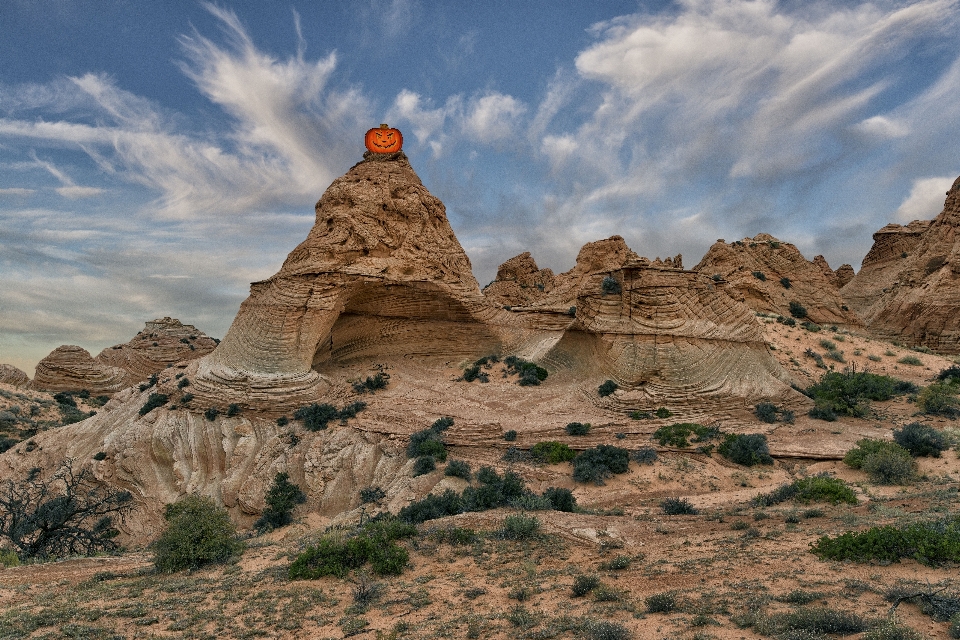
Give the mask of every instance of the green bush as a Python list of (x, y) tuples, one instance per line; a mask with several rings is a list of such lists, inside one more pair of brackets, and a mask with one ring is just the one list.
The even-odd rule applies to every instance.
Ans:
[(595, 589), (600, 585), (600, 581), (597, 576), (589, 575), (579, 575), (574, 578), (572, 590), (574, 597), (583, 597)]
[(631, 459), (635, 462), (642, 465), (653, 464), (658, 458), (657, 451), (652, 447), (642, 447), (631, 453)]
[(411, 537), (417, 534), (416, 527), (391, 517), (379, 520), (375, 520), (356, 530), (342, 540), (331, 536), (321, 539), (316, 545), (309, 547), (294, 560), (289, 569), (289, 579), (315, 579), (329, 575), (344, 577), (352, 570), (357, 569), (370, 562), (375, 573), (382, 575), (401, 575), (409, 560), (409, 553), (395, 541)]
[(244, 545), (237, 537), (237, 531), (225, 508), (216, 504), (211, 498), (205, 496), (189, 495), (165, 507), (164, 517), (167, 523), (166, 529), (153, 544), (155, 566), (158, 571), (169, 572), (198, 568), (209, 563), (224, 562), (242, 553)]
[[(662, 426), (653, 433), (652, 438), (662, 446), (670, 446), (678, 448), (687, 448), (691, 442), (705, 442), (716, 438), (721, 434), (716, 426), (705, 426), (693, 423), (674, 423), (676, 424)], [(689, 443), (688, 440), (691, 435), (695, 436)]]
[(563, 488), (549, 487), (543, 494), (546, 499), (548, 499), (553, 509), (562, 512), (573, 512), (576, 508), (576, 499), (571, 490)]
[(215, 407), (211, 407), (204, 411), (204, 416), (206, 420), (210, 421), (214, 421), (219, 414), (219, 410)]
[(766, 436), (762, 434), (727, 434), (723, 442), (717, 450), (721, 455), (735, 463), (747, 466), (753, 466), (759, 464), (772, 464), (773, 460), (769, 453)]
[(659, 407), (654, 413), (655, 417), (662, 419), (666, 419), (672, 417), (673, 413), (668, 409), (664, 407)]
[(914, 463), (909, 451), (893, 442), (870, 439), (862, 439), (856, 443), (856, 447), (847, 452), (843, 460), (845, 464), (856, 469), (861, 469), (869, 474), (873, 482), (880, 484), (899, 484), (907, 482), (913, 475)]
[(586, 640), (630, 640), (632, 636), (631, 632), (625, 627), (622, 624), (605, 620), (600, 620), (586, 619), (579, 626), (579, 634)]
[(424, 455), (417, 458), (416, 459), (413, 466), (413, 476), (419, 476), (424, 475), (433, 471), (436, 469), (436, 461), (434, 457), (430, 455)]
[(768, 402), (762, 402), (755, 405), (755, 415), (763, 422), (772, 424), (777, 422), (777, 406)]
[(949, 448), (947, 441), (942, 432), (928, 425), (914, 421), (900, 429), (895, 429), (893, 433), (894, 441), (908, 451), (914, 457), (940, 457), (941, 452)]
[(412, 434), (407, 450), (407, 455), (410, 459), (429, 455), (439, 462), (446, 461), (447, 453), (441, 434), (453, 424), (452, 418), (441, 418), (434, 422), (430, 428)]
[(537, 460), (551, 464), (557, 464), (570, 461), (576, 457), (576, 453), (569, 446), (564, 443), (553, 441), (546, 441), (535, 444), (531, 449), (530, 453)]
[(306, 496), (300, 487), (289, 481), (289, 475), (285, 472), (278, 472), (266, 494), (265, 499), (266, 506), (261, 516), (253, 525), (260, 533), (288, 525), (292, 522), (292, 513), (296, 505), (306, 502)]
[(603, 485), (603, 480), (614, 474), (624, 473), (628, 470), (629, 462), (629, 451), (619, 447), (602, 444), (582, 452), (573, 460), (573, 479), (579, 482), (593, 482), (599, 485)]
[(378, 390), (386, 389), (390, 375), (382, 372), (379, 372), (373, 376), (368, 376), (364, 381), (355, 383), (352, 385), (355, 392), (360, 393), (374, 393)]
[(905, 393), (908, 388), (896, 379), (866, 372), (847, 371), (825, 373), (819, 382), (808, 388), (804, 393), (814, 400), (816, 406), (810, 413), (811, 417), (828, 420), (835, 419), (836, 415), (847, 415), (857, 417), (863, 417), (868, 413), (870, 401), (883, 401), (888, 400), (901, 393)]
[(480, 486), (469, 486), (460, 494), (448, 488), (443, 494), (431, 494), (402, 508), (398, 516), (402, 522), (417, 524), (434, 519), (470, 511), (483, 511), (507, 505), (523, 496), (527, 491), (523, 479), (509, 470), (501, 477), (492, 467), (481, 467), (474, 475)]
[(807, 310), (799, 303), (795, 301), (790, 301), (788, 306), (791, 316), (798, 319), (807, 318)]
[(231, 403), (228, 407), (225, 415), (228, 417), (234, 417), (240, 415), (242, 411), (241, 405), (237, 403)]
[(857, 504), (858, 501), (854, 492), (844, 481), (824, 475), (818, 475), (796, 480), (791, 483), (782, 485), (770, 493), (757, 495), (752, 501), (755, 506), (765, 507), (791, 500), (803, 503), (818, 502)]
[(766, 277), (764, 273), (760, 271), (754, 271), (753, 270), (752, 275), (759, 280), (764, 281), (766, 281)]
[[(949, 382), (938, 382), (925, 387), (919, 394), (917, 398), (917, 406), (922, 413), (929, 415), (940, 415), (951, 418), (960, 417), (960, 401), (957, 397), (957, 387)], [(957, 379), (950, 377), (951, 381)]]
[(665, 515), (695, 515), (700, 512), (685, 498), (666, 498), (660, 502), (661, 509)]
[(608, 379), (599, 385), (598, 390), (600, 397), (606, 397), (614, 393), (619, 387), (615, 381)]
[(360, 489), (359, 496), (362, 504), (374, 503), (378, 503), (386, 497), (386, 493), (380, 486), (371, 486)]
[(515, 514), (506, 516), (498, 533), (500, 538), (512, 540), (525, 540), (536, 536), (540, 528), (540, 522), (538, 518), (521, 514)]
[(468, 462), (461, 460), (453, 460), (447, 464), (445, 471), (445, 476), (458, 477), (469, 481), (471, 477), (471, 469)]
[(926, 636), (916, 631), (909, 627), (899, 623), (892, 619), (888, 619), (867, 631), (861, 636), (862, 640), (925, 640)]
[(156, 393), (151, 393), (146, 402), (139, 410), (139, 415), (141, 416), (145, 415), (154, 409), (164, 405), (168, 402), (168, 397), (166, 394)]
[(620, 282), (614, 277), (608, 275), (603, 278), (601, 285), (601, 287), (603, 294), (619, 294), (623, 291)]
[(904, 558), (911, 558), (923, 564), (930, 565), (960, 562), (960, 516), (954, 516), (930, 522), (918, 522), (899, 526), (889, 525), (879, 526), (858, 532), (848, 532), (833, 538), (824, 536), (811, 546), (811, 551), (823, 559), (863, 562), (877, 561), (894, 562)]
[(675, 610), (678, 605), (676, 592), (671, 591), (654, 594), (645, 599), (646, 608), (649, 613), (669, 613)]
[(921, 366), (923, 363), (918, 357), (909, 355), (901, 358), (897, 360), (898, 363), (913, 366)]
[(864, 619), (857, 614), (840, 611), (826, 607), (809, 607), (781, 613), (777, 613), (762, 619), (756, 627), (757, 631), (765, 635), (772, 635), (777, 637), (792, 638), (822, 637), (802, 634), (839, 634), (846, 635), (860, 632), (866, 629), (868, 625)]
[(568, 435), (575, 436), (581, 436), (586, 435), (589, 433), (591, 426), (589, 423), (572, 422), (566, 425), (565, 430)]
[(509, 430), (504, 433), (504, 440), (509, 442), (516, 441), (517, 437), (517, 433), (516, 430)]
[(548, 377), (548, 373), (546, 369), (516, 356), (509, 356), (504, 359), (507, 374), (515, 374), (519, 376), (518, 384), (521, 386), (537, 386)]
[(328, 428), (328, 423), (333, 420), (340, 420), (341, 424), (345, 424), (348, 419), (355, 417), (358, 413), (366, 408), (366, 403), (359, 401), (347, 405), (342, 409), (338, 409), (334, 406), (326, 403), (319, 404), (315, 403), (297, 409), (293, 415), (294, 419), (302, 421), (304, 428), (310, 431), (320, 431)]

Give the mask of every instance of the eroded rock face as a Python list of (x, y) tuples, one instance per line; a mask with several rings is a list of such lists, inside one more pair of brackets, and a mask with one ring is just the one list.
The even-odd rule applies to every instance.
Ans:
[(888, 225), (874, 234), (874, 244), (864, 261), (860, 272), (843, 289), (842, 294), (850, 306), (858, 310), (872, 332), (884, 338), (900, 340), (912, 345), (920, 345), (948, 353), (960, 353), (960, 237), (960, 177), (948, 192), (942, 212), (932, 221), (915, 221), (906, 226)]
[(551, 292), (554, 286), (555, 277), (551, 269), (539, 269), (536, 263), (529, 252), (525, 252), (506, 261), (499, 267), (495, 280), (483, 289), (483, 293), (486, 299), (495, 304), (503, 306), (523, 306), (533, 304), (542, 300)]
[(31, 388), (48, 391), (71, 391), (86, 390), (98, 394), (111, 394), (125, 387), (143, 382), (150, 376), (177, 362), (195, 359), (212, 352), (217, 342), (191, 325), (184, 325), (179, 320), (166, 317), (145, 323), (145, 328), (128, 342), (105, 349), (94, 359), (90, 353), (78, 346), (64, 345), (56, 349), (38, 364)]
[(716, 277), (730, 283), (744, 302), (754, 310), (788, 316), (790, 302), (794, 301), (806, 308), (809, 319), (817, 323), (857, 325), (862, 324), (856, 313), (845, 309), (839, 291), (839, 279), (821, 255), (810, 261), (806, 260), (794, 245), (779, 240), (768, 234), (762, 234), (731, 243), (719, 241), (712, 246), (694, 270), (710, 277)]
[(30, 384), (30, 388), (47, 391), (74, 391), (86, 389), (95, 394), (111, 394), (127, 386), (125, 380), (127, 372), (120, 368), (108, 366), (96, 361), (87, 350), (75, 345), (64, 345), (57, 348), (37, 364), (34, 380)]
[(9, 384), (13, 386), (24, 386), (29, 382), (29, 378), (25, 372), (14, 366), (9, 364), (0, 364), (0, 383)]

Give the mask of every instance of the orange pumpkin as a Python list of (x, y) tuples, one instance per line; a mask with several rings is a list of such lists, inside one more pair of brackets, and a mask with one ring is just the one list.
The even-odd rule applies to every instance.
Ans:
[(381, 124), (379, 128), (373, 128), (367, 131), (364, 140), (366, 148), (373, 153), (395, 153), (401, 150), (403, 139), (401, 132), (395, 128), (391, 128), (386, 124)]

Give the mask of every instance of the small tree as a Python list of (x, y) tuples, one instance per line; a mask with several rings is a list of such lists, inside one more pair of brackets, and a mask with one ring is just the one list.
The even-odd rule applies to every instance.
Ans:
[(114, 539), (119, 532), (113, 526), (114, 516), (122, 519), (133, 507), (131, 493), (124, 491), (118, 491), (99, 485), (88, 468), (75, 472), (72, 459), (66, 459), (48, 479), (38, 479), (39, 470), (35, 469), (26, 480), (18, 482), (7, 480), (0, 488), (0, 536), (10, 540), (21, 559), (35, 558), (56, 558), (76, 554), (90, 555), (102, 551), (117, 550), (119, 546)]
[(275, 476), (274, 480), (265, 497), (266, 506), (260, 518), (255, 522), (254, 527), (260, 532), (266, 531), (288, 525), (292, 522), (292, 512), (296, 505), (301, 504), (306, 501), (306, 496), (300, 487), (289, 481), (289, 475), (285, 472), (278, 472)]
[(166, 507), (164, 517), (169, 525), (154, 544), (154, 562), (158, 571), (169, 572), (198, 568), (209, 563), (225, 561), (241, 553), (244, 545), (237, 537), (237, 531), (225, 508), (217, 505), (210, 497), (189, 495)]

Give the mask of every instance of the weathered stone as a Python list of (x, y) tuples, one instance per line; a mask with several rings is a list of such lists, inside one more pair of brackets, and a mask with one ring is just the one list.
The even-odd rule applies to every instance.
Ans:
[(29, 382), (29, 378), (25, 372), (14, 366), (9, 364), (0, 364), (0, 383), (9, 384), (13, 386), (24, 386)]

